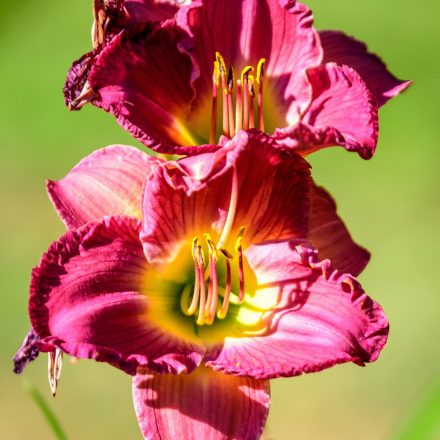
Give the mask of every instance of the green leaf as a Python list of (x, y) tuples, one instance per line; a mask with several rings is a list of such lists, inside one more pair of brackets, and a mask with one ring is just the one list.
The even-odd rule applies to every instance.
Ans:
[(59, 440), (68, 440), (68, 439), (59, 421), (48, 403), (44, 397), (38, 389), (28, 380), (23, 380), (24, 387), (41, 411), (47, 422), (51, 428), (55, 435), (55, 438)]

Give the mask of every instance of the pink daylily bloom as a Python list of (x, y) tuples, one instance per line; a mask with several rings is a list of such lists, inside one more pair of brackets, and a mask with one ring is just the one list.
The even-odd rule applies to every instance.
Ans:
[(158, 151), (192, 154), (201, 150), (181, 147), (215, 144), (221, 134), (231, 138), (241, 129), (257, 128), (273, 135), (279, 145), (295, 149), (303, 155), (330, 145), (341, 145), (348, 150), (356, 151), (364, 158), (371, 157), (376, 147), (378, 132), (378, 107), (409, 86), (409, 82), (400, 81), (390, 74), (379, 58), (367, 51), (364, 45), (340, 33), (327, 31), (319, 34), (314, 30), (312, 12), (300, 2), (281, 0), (258, 1), (252, 0), (197, 0), (179, 9), (174, 19), (166, 20), (153, 26), (149, 23), (134, 28), (125, 28), (109, 42), (87, 71), (88, 100), (81, 100), (69, 85), (65, 88), (68, 105), (75, 110), (88, 101), (114, 114), (120, 124), (146, 145)]
[[(346, 361), (362, 364), (376, 360), (387, 339), (388, 323), (380, 306), (367, 296), (353, 276), (334, 269), (329, 260), (319, 260), (317, 249), (349, 272), (358, 273), (368, 261), (368, 253), (352, 241), (328, 193), (312, 184), (308, 165), (298, 154), (273, 147), (274, 140), (257, 132), (241, 132), (219, 150), (170, 162), (152, 157), (130, 147), (114, 146), (94, 153), (74, 168), (65, 178), (47, 185), (56, 209), (70, 230), (51, 246), (33, 272), (29, 307), (33, 332), (28, 342), (43, 351), (59, 350), (77, 357), (105, 361), (133, 375), (133, 400), (144, 438), (159, 438), (256, 439), (261, 435), (269, 407), (268, 379), (318, 371)], [(27, 353), (24, 348), (18, 359), (20, 368)], [(326, 230), (337, 237), (329, 240)]]

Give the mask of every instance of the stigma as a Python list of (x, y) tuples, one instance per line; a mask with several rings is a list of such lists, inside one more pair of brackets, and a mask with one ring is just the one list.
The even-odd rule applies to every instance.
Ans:
[[(186, 285), (182, 293), (180, 303), (182, 312), (187, 316), (194, 316), (197, 325), (210, 325), (214, 322), (215, 318), (222, 319), (226, 317), (230, 303), (238, 305), (243, 303), (245, 298), (245, 281), (243, 265), (243, 250), (242, 239), (244, 232), (243, 226), (240, 230), (234, 246), (235, 256), (226, 249), (217, 245), (208, 233), (204, 234), (202, 241), (195, 237), (192, 242), (192, 256), (194, 263), (194, 282)], [(239, 288), (238, 293), (232, 292), (232, 273), (231, 266), (235, 262)], [(224, 265), (224, 277), (219, 281), (218, 270), (219, 263)]]
[(252, 66), (246, 66), (241, 72), (238, 79), (232, 66), (227, 67), (223, 57), (219, 52), (216, 52), (212, 80), (212, 106), (210, 136), (209, 142), (213, 144), (217, 141), (217, 116), (219, 104), (218, 99), (221, 95), (222, 126), (221, 133), (225, 136), (231, 138), (239, 131), (254, 128), (264, 131), (263, 104), (263, 83), (266, 59), (262, 57), (257, 64), (256, 69)]

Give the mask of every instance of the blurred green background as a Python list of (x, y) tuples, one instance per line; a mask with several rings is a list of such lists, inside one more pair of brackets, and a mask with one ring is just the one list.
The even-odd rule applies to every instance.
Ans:
[[(384, 306), (391, 323), (390, 340), (379, 361), (364, 368), (351, 365), (339, 366), (321, 373), (272, 381), (272, 403), (266, 438), (281, 440), (312, 439), (364, 440), (395, 439), (440, 439), (440, 344), (439, 239), (440, 215), (439, 140), (440, 8), (439, 3), (426, 1), (417, 6), (411, 0), (373, 0), (366, 2), (312, 0), (307, 3), (313, 9), (317, 28), (341, 29), (367, 42), (372, 50), (380, 54), (395, 74), (404, 79), (413, 79), (416, 83), (408, 92), (389, 103), (381, 112), (381, 135), (376, 157), (367, 162), (340, 149), (331, 149), (310, 156), (316, 180), (330, 189), (340, 206), (340, 211), (356, 239), (372, 251), (374, 257), (361, 279), (366, 290)], [(61, 90), (69, 64), (90, 48), (91, 0), (60, 1), (48, 0), (41, 2), (22, 0), (18, 2), (2, 2), (0, 13), (0, 119), (1, 171), (0, 200), (3, 205), (1, 217), (0, 308), (1, 380), (0, 403), (0, 439), (51, 439), (54, 435), (23, 386), (23, 377), (12, 375), (11, 357), (28, 329), (27, 294), (30, 271), (51, 242), (64, 231), (47, 198), (44, 185), (45, 178), (60, 178), (85, 155), (97, 148), (114, 143), (127, 143), (140, 146), (121, 129), (110, 115), (91, 107), (72, 114), (64, 107)], [(117, 370), (91, 361), (81, 361), (75, 365), (65, 362), (58, 396), (52, 400), (47, 383), (46, 356), (41, 356), (23, 375), (48, 397), (70, 439), (140, 439), (131, 399), (130, 378)]]

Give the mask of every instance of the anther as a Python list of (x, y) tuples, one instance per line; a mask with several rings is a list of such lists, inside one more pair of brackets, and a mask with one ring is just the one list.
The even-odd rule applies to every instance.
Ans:
[(51, 393), (53, 397), (55, 397), (58, 385), (59, 379), (61, 374), (63, 353), (59, 348), (56, 348), (54, 352), (48, 352), (48, 377)]

